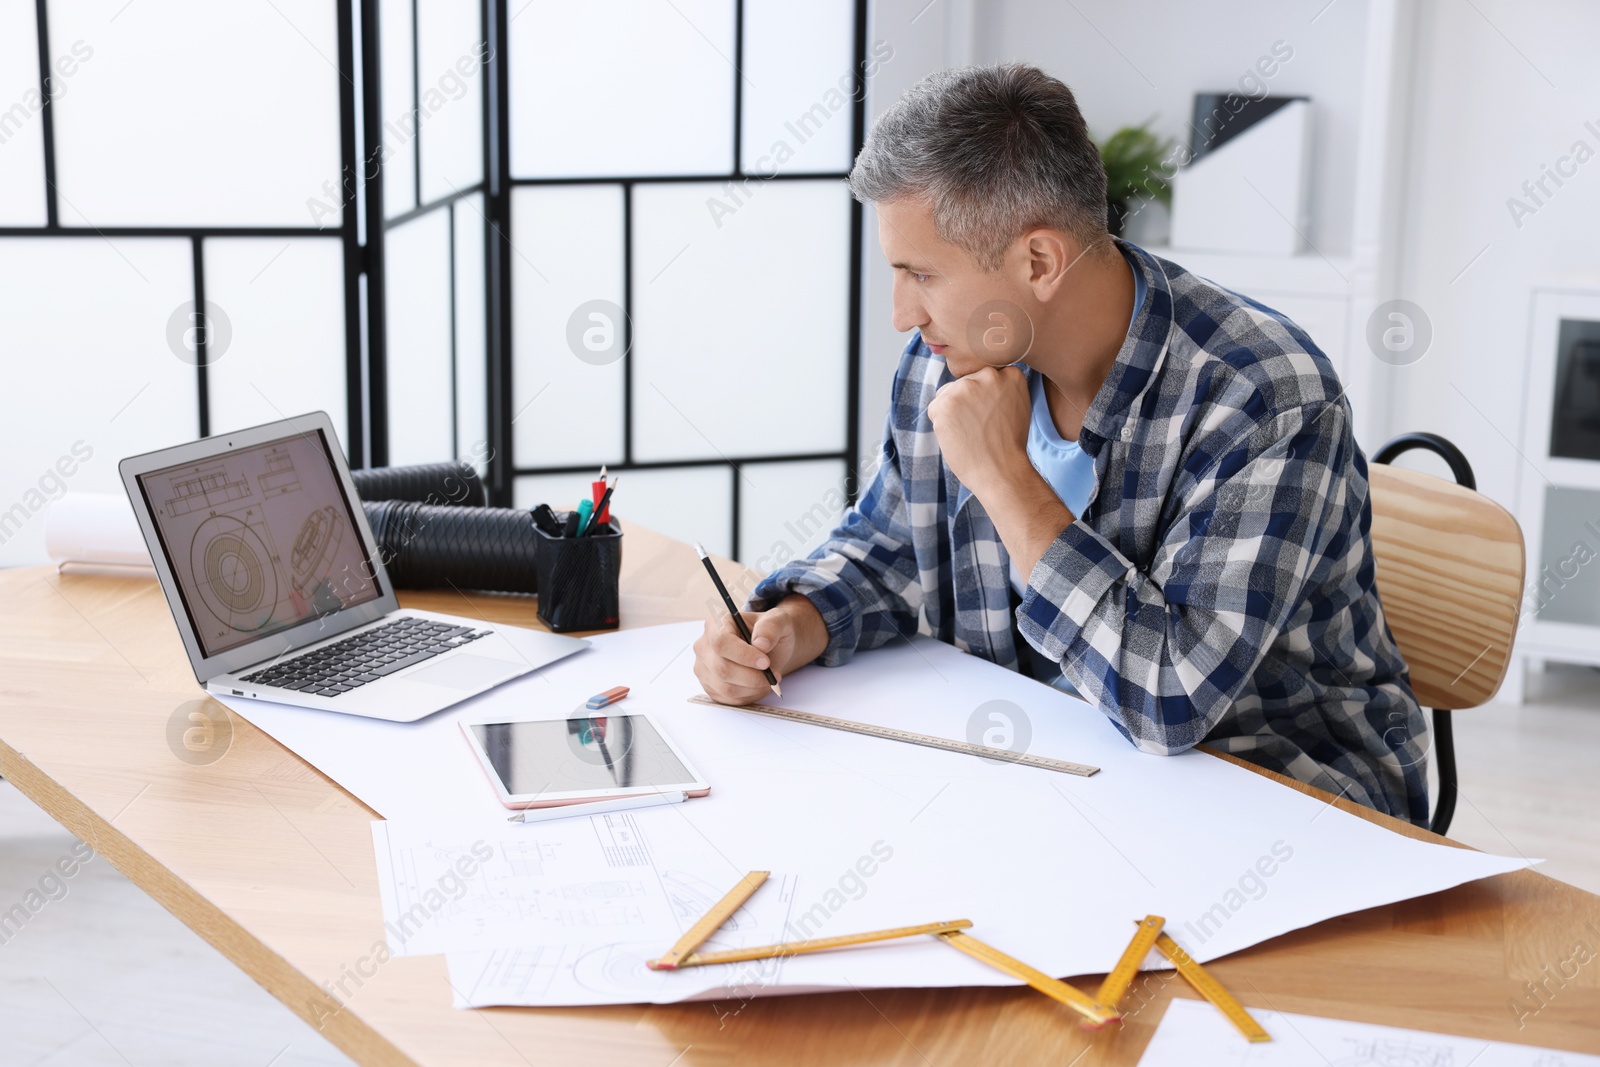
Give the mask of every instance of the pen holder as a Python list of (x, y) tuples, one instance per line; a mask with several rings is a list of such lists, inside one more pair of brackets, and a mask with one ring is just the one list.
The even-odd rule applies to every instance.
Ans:
[[(538, 596), (538, 618), (556, 633), (592, 630), (616, 629), (619, 624), (619, 579), (622, 551), (622, 532), (614, 518), (601, 529), (581, 537), (555, 537), (534, 526), (536, 539), (534, 558)], [(564, 523), (568, 513), (556, 512), (557, 518)]]

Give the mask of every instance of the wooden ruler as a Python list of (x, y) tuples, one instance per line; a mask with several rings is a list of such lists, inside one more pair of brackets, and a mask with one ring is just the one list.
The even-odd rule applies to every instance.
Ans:
[(953, 947), (999, 970), (1023, 981), (1036, 990), (1066, 1005), (1096, 1024), (1103, 1024), (1121, 1018), (1116, 1010), (1094, 1000), (1071, 985), (1049, 976), (981, 941), (960, 931), (952, 931), (937, 936)]
[(769, 877), (769, 871), (752, 871), (745, 876), (680, 938), (662, 957), (646, 962), (651, 970), (676, 970), (684, 959), (716, 932), (749, 898)]
[(1267, 1042), (1272, 1038), (1237, 1000), (1164, 932), (1156, 938), (1155, 947), (1174, 964), (1180, 974), (1198, 992), (1217, 1007), (1250, 1042)]
[(678, 968), (748, 961), (826, 951), (858, 945), (929, 934), (935, 935), (970, 928), (972, 924), (969, 920), (962, 919), (846, 935), (703, 953), (695, 952), (677, 963)]
[(674, 970), (703, 965), (722, 964), (832, 950), (869, 943), (931, 934), (962, 952), (1021, 981), (1083, 1015), (1087, 1020), (1100, 1025), (1122, 1018), (1117, 1010), (963, 932), (973, 924), (964, 919), (809, 940), (703, 953), (696, 952), (768, 878), (769, 871), (750, 872), (682, 936), (664, 956), (646, 963), (651, 970)]
[(1116, 965), (1101, 984), (1096, 997), (1098, 1002), (1115, 1007), (1124, 996), (1140, 966), (1162, 933), (1165, 919), (1161, 916), (1149, 915), (1140, 923), (1137, 931)]
[(823, 715), (762, 704), (742, 705), (725, 705), (701, 694), (688, 699), (697, 704), (755, 713), (791, 721), (975, 756), (1086, 777), (1094, 775), (1101, 769), (1093, 766), (1024, 753), (1018, 753), (983, 745), (835, 718)]

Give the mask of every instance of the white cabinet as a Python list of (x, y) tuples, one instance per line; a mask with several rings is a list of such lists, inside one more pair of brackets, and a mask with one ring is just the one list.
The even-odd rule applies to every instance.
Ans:
[(1547, 659), (1600, 666), (1600, 287), (1587, 289), (1546, 288), (1534, 289), (1519, 449), (1522, 455), (1516, 500), (1516, 515), (1523, 531), (1527, 554), (1525, 589), (1519, 615), (1519, 632), (1502, 697), (1520, 703), (1529, 666)]

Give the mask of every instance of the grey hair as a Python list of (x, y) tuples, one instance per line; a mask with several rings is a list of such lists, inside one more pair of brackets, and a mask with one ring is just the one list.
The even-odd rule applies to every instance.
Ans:
[(1030, 228), (1042, 225), (1068, 232), (1087, 247), (1107, 238), (1107, 181), (1101, 158), (1069, 87), (1030, 64), (1009, 64), (938, 71), (920, 81), (878, 119), (848, 177), (853, 195), (865, 204), (914, 197), (929, 200), (938, 235), (972, 253), (984, 270), (998, 270), (1011, 243)]

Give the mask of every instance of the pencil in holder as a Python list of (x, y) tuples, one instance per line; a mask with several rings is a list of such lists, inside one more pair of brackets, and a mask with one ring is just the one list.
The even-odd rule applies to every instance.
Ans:
[[(534, 559), (538, 594), (538, 618), (555, 633), (615, 629), (619, 626), (619, 579), (622, 551), (622, 535), (619, 524), (614, 517), (610, 523), (581, 537), (554, 537), (535, 526), (534, 531), (536, 538)], [(556, 517), (564, 523), (568, 513), (557, 512)]]

